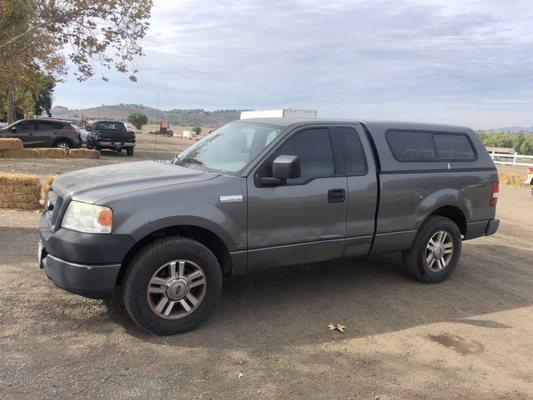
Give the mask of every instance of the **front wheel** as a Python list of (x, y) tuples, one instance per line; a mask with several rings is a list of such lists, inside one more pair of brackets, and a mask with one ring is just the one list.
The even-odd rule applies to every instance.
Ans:
[(451, 220), (447, 218), (439, 216), (431, 216), (422, 226), (416, 235), (412, 249), (402, 253), (402, 260), (407, 274), (420, 281), (427, 283), (437, 283), (446, 280), (456, 267), (461, 253), (461, 234), (456, 224)]
[(129, 265), (122, 290), (123, 303), (130, 317), (142, 328), (157, 335), (171, 335), (188, 331), (200, 325), (208, 316), (215, 306), (220, 296), (222, 287), (222, 272), (217, 259), (209, 249), (200, 243), (189, 238), (175, 237), (154, 241), (141, 250)]
[(134, 152), (134, 148), (132, 147), (126, 149), (127, 155), (128, 156), (133, 156)]
[(61, 140), (57, 142), (56, 141), (55, 146), (56, 148), (63, 149), (67, 151), (68, 152), (71, 146), (71, 144), (69, 141), (65, 140)]

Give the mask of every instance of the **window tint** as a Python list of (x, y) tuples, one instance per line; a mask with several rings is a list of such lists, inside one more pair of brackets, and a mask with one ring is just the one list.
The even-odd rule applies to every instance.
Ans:
[(387, 141), (392, 152), (396, 159), (403, 161), (430, 160), (436, 158), (433, 142), (432, 133), (428, 132), (390, 131), (386, 135)]
[(455, 135), (435, 134), (434, 138), (439, 158), (451, 160), (472, 160), (476, 158), (470, 142), (466, 136), (462, 135)]
[(37, 121), (37, 130), (49, 130), (54, 128), (54, 126), (53, 122), (49, 121)]
[(23, 121), (18, 123), (14, 126), (19, 130), (29, 130), (34, 129), (34, 121)]
[(124, 130), (124, 126), (122, 123), (118, 122), (98, 122), (96, 125), (95, 129), (98, 130), (111, 130), (122, 131)]
[(302, 181), (313, 178), (322, 177), (326, 177), (334, 175), (334, 167), (333, 154), (328, 129), (322, 128), (300, 131), (292, 136), (276, 151), (274, 156), (270, 158), (270, 167), (272, 162), (278, 155), (292, 155), (299, 156), (301, 167), (301, 178), (294, 181)]
[(341, 127), (338, 130), (344, 155), (346, 171), (347, 175), (354, 174), (366, 173), (366, 162), (364, 152), (358, 134), (353, 128)]

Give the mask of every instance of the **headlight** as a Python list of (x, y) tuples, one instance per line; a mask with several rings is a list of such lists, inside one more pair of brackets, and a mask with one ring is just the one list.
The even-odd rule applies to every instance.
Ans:
[(62, 227), (73, 230), (86, 233), (110, 233), (112, 228), (113, 211), (107, 207), (79, 202), (77, 201), (71, 201), (62, 220)]

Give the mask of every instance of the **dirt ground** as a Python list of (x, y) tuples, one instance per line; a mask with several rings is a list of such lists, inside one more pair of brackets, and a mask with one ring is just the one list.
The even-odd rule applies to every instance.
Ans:
[[(179, 399), (533, 399), (533, 198), (528, 190), (502, 187), (498, 208), (501, 227), (497, 235), (465, 242), (461, 261), (454, 275), (445, 283), (434, 285), (421, 284), (404, 277), (401, 272), (399, 254), (394, 254), (366, 259), (353, 259), (273, 270), (226, 279), (221, 303), (211, 317), (197, 330), (178, 336), (159, 338), (141, 331), (123, 315), (108, 310), (102, 301), (86, 299), (55, 288), (36, 264), (38, 212), (0, 211), (0, 390), (2, 399), (139, 399), (167, 397)], [(331, 322), (346, 325), (345, 333), (329, 332), (327, 326)]]
[(128, 157), (125, 151), (118, 153), (107, 150), (101, 150), (101, 158), (97, 160), (89, 159), (25, 159), (20, 160), (14, 159), (0, 159), (0, 172), (27, 173), (41, 176), (60, 174), (71, 171), (94, 166), (103, 165), (120, 162), (126, 162), (159, 159), (169, 159), (189, 146), (194, 142), (188, 139), (145, 134), (138, 134), (137, 137), (135, 151), (133, 157)]

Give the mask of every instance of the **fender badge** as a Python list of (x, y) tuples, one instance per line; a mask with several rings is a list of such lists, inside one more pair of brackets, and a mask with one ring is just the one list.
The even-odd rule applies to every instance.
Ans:
[(229, 203), (242, 202), (243, 200), (243, 196), (241, 195), (227, 195), (225, 196), (221, 196), (219, 197), (220, 203)]

